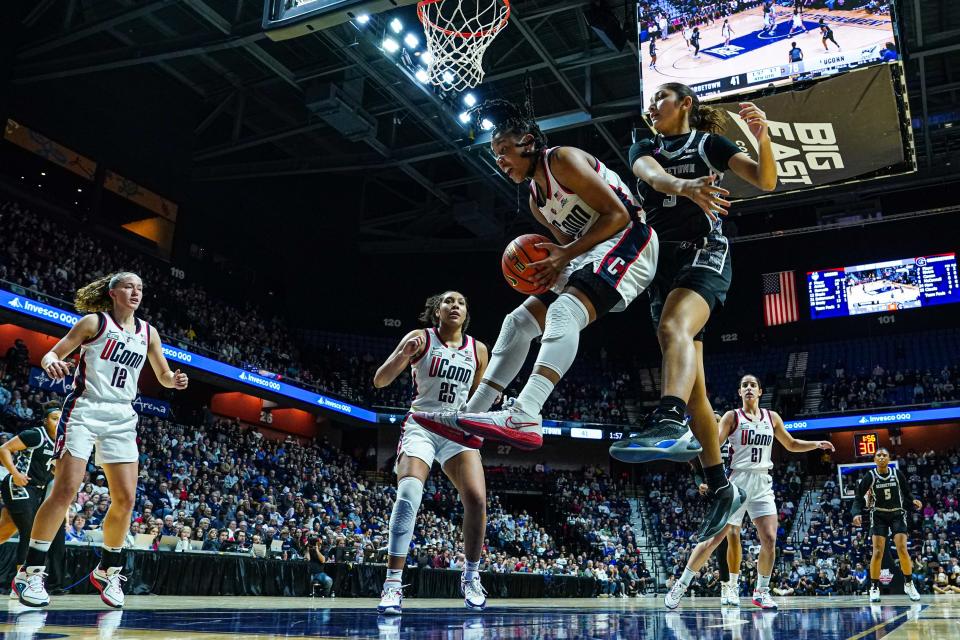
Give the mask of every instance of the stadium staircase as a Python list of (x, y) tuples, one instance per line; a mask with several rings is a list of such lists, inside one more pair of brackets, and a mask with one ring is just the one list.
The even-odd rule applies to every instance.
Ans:
[(631, 505), (631, 518), (630, 523), (633, 528), (641, 558), (648, 568), (653, 578), (657, 594), (665, 590), (665, 584), (667, 576), (667, 571), (663, 561), (664, 555), (657, 538), (652, 535), (652, 527), (650, 523), (650, 513), (646, 506), (647, 497), (645, 490), (640, 490), (641, 496), (628, 499)]
[(791, 528), (786, 538), (795, 544), (799, 544), (808, 531), (813, 514), (820, 504), (822, 493), (822, 487), (826, 479), (824, 476), (808, 476), (803, 493), (799, 501)]

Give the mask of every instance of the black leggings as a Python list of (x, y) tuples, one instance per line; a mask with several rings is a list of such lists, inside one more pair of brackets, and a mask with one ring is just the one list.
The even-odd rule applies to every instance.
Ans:
[[(64, 575), (65, 551), (65, 526), (60, 526), (47, 555), (47, 566), (49, 577), (46, 584), (52, 588), (61, 587)], [(35, 504), (33, 509), (26, 509), (8, 510), (12, 520), (17, 527), (19, 539), (16, 556), (16, 565), (22, 565), (25, 561), (32, 532), (32, 527), (39, 504)]]
[(11, 518), (17, 527), (19, 539), (16, 557), (16, 561), (18, 565), (22, 565), (25, 560), (31, 536), (32, 527), (36, 511), (27, 509), (14, 511), (8, 509)]
[(727, 536), (722, 541), (715, 550), (715, 553), (719, 567), (719, 572), (721, 581), (728, 582), (730, 578), (730, 572), (727, 560), (728, 542)]

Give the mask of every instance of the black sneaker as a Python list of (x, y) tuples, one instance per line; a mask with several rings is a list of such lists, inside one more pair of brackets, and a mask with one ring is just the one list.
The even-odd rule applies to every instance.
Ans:
[(649, 415), (640, 431), (614, 443), (609, 450), (611, 457), (622, 462), (633, 463), (640, 463), (658, 460), (668, 460), (678, 462), (687, 462), (701, 453), (702, 447), (685, 423), (657, 410)]
[(723, 530), (731, 516), (742, 506), (746, 499), (745, 490), (728, 481), (727, 485), (708, 497), (709, 503), (698, 533), (698, 542), (704, 542), (711, 539)]

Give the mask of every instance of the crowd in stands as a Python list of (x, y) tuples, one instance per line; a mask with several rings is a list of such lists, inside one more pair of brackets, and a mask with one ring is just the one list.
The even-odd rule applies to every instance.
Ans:
[[(325, 439), (305, 442), (291, 437), (275, 439), (234, 419), (220, 418), (203, 409), (175, 421), (142, 415), (139, 422), (140, 481), (127, 543), (132, 546), (138, 534), (148, 534), (157, 550), (164, 535), (179, 538), (176, 551), (190, 550), (192, 540), (203, 550), (252, 553), (254, 545), (280, 541), (279, 557), (290, 560), (310, 559), (313, 546), (329, 561), (381, 562), (385, 559), (388, 521), (396, 491), (388, 476), (379, 487), (361, 473), (359, 460), (336, 449)], [(488, 571), (576, 575), (596, 578), (599, 592), (617, 596), (640, 595), (652, 587), (652, 577), (640, 559), (630, 522), (630, 505), (620, 497), (625, 486), (596, 467), (579, 472), (555, 471), (540, 465), (531, 469), (490, 467), (488, 522), (481, 567)], [(428, 479), (407, 564), (411, 566), (457, 569), (463, 566), (461, 526), (463, 513), (453, 484), (439, 471)], [(37, 421), (42, 403), (58, 397), (51, 392), (31, 390), (19, 350), (12, 348), (0, 385), (0, 416), (6, 439)], [(91, 464), (67, 518), (67, 541), (82, 542), (101, 524), (111, 501), (105, 479)], [(519, 486), (547, 495), (547, 510), (536, 518), (524, 510), (511, 508), (500, 496)]]
[(844, 362), (838, 361), (832, 369), (825, 365), (819, 374), (820, 380), (823, 384), (819, 412), (852, 411), (875, 407), (898, 406), (936, 402), (953, 402), (960, 399), (960, 365), (943, 364), (940, 368), (892, 370), (877, 363), (872, 370), (862, 368), (855, 372), (848, 369)]

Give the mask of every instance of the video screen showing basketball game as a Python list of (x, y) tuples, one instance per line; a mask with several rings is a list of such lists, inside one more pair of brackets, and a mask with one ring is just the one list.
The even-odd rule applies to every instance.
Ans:
[(723, 0), (712, 3), (662, 1), (638, 3), (638, 31), (643, 98), (646, 103), (661, 84), (679, 82), (688, 85), (705, 99), (738, 93), (765, 85), (783, 85), (830, 75), (857, 68), (896, 60), (900, 57), (892, 14), (895, 9), (891, 0), (789, 0), (773, 1)]
[(940, 304), (960, 302), (960, 285), (955, 254), (950, 253), (811, 272), (807, 273), (811, 318), (815, 319), (886, 312), (925, 307)]

